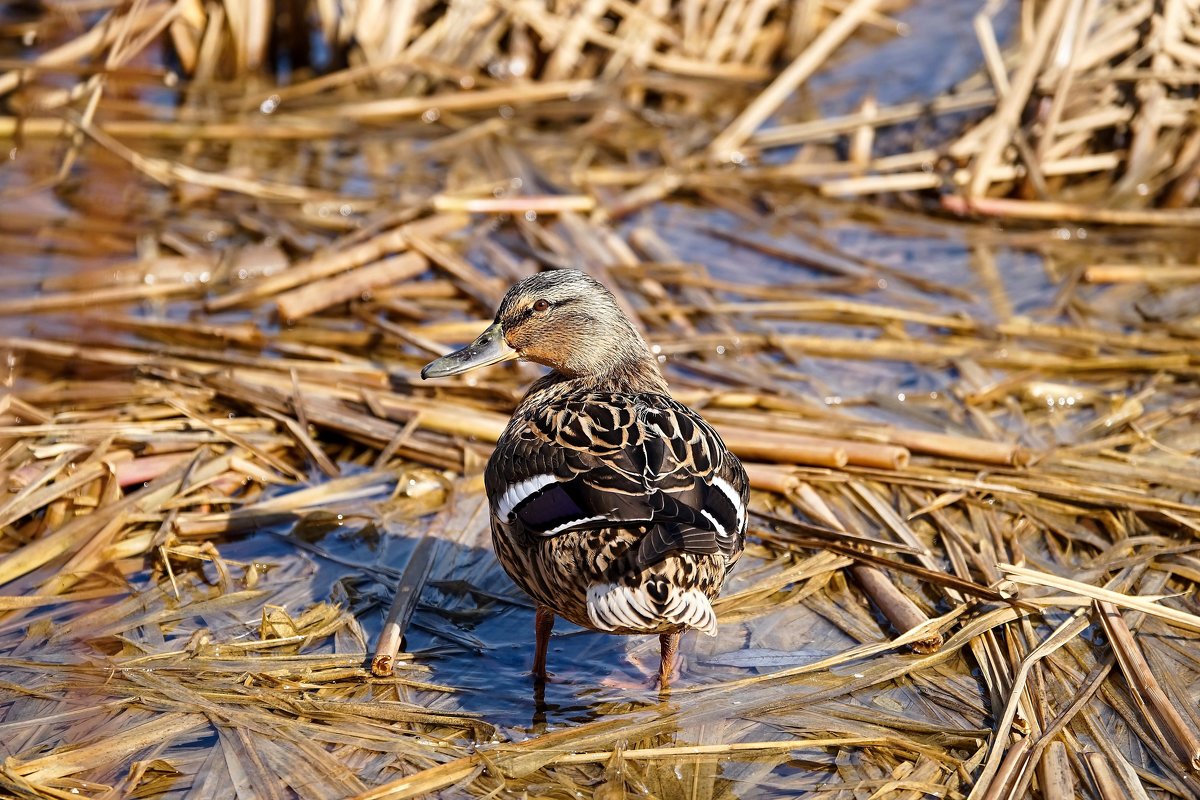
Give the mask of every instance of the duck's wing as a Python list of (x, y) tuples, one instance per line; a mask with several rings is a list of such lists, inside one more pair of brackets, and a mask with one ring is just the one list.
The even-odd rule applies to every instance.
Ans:
[(732, 562), (743, 548), (749, 482), (739, 461), (726, 449), (718, 434), (691, 409), (663, 395), (627, 395), (592, 393), (534, 409), (515, 420), (490, 460), (485, 479), (495, 518), (525, 541), (575, 530), (616, 526), (647, 529), (635, 557), (640, 567), (653, 564), (675, 551), (721, 555)]

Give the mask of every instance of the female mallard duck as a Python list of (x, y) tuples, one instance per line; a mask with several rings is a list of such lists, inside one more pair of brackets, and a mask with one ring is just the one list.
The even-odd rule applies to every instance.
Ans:
[(535, 382), (514, 413), (487, 465), (485, 476), (495, 551), (507, 574), (537, 602), (535, 677), (545, 679), (547, 648), (555, 614), (586, 628), (619, 634), (660, 633), (661, 648), (660, 683), (668, 683), (681, 632), (690, 627), (715, 636), (717, 625), (712, 603), (743, 548), (749, 480), (739, 460), (727, 450), (718, 434), (693, 410), (673, 400), (653, 354), (604, 286), (575, 269), (535, 274), (512, 287), (503, 298), (494, 321), (470, 346), (434, 361), (422, 370), (422, 378), (447, 376), (516, 358), (549, 366), (553, 371)]

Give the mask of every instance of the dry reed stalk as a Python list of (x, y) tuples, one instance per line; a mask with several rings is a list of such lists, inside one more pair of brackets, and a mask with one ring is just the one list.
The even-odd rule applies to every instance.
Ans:
[(352, 268), (346, 272), (324, 280), (316, 280), (278, 295), (275, 300), (280, 317), (285, 320), (297, 320), (343, 302), (355, 299), (381, 288), (415, 278), (427, 270), (429, 264), (424, 257), (416, 253), (408, 252), (386, 258), (372, 264)]
[[(1073, 0), (1061, 0), (1047, 6), (1039, 20), (1029, 54), (1017, 69), (1010, 85), (1005, 75), (991, 26), (983, 12), (975, 17), (976, 29), (985, 54), (985, 62), (992, 76), (1000, 102), (989, 122), (988, 128), (972, 166), (972, 171), (965, 193), (968, 198), (978, 197), (994, 179), (993, 169), (1002, 149), (1011, 141), (1017, 142), (1018, 150), (1027, 150), (1019, 125), (1021, 115), (1036, 82), (1038, 70), (1042, 67), (1048, 50), (1054, 38), (1060, 34), (1059, 24)], [(1040, 180), (1040, 165), (1030, 158), (1025, 158), (1025, 167)]]
[(46, 294), (36, 297), (17, 300), (0, 300), (0, 315), (4, 316), (74, 309), (85, 309), (94, 305), (122, 304), (134, 301), (156, 299), (172, 296), (203, 293), (204, 287), (199, 280), (177, 283), (158, 283), (128, 287), (116, 287), (105, 289), (93, 289), (81, 292), (69, 292)]
[(506, 416), (481, 409), (460, 406), (456, 407), (448, 403), (416, 399), (387, 394), (371, 393), (371, 399), (385, 414), (410, 416), (420, 414), (420, 426), (426, 429), (466, 437), (473, 437), (486, 442), (496, 442), (509, 421)]
[(1001, 563), (997, 565), (1008, 579), (1020, 584), (1059, 589), (1068, 593), (1144, 613), (1153, 616), (1182, 629), (1194, 632), (1200, 632), (1200, 618), (1193, 614), (1161, 605), (1153, 601), (1112, 591), (1070, 579), (1048, 574), (1024, 567)]
[[(909, 451), (963, 460), (1006, 465), (1019, 465), (1028, 461), (1028, 455), (1020, 446), (971, 437), (839, 420), (834, 423), (800, 419), (757, 411), (753, 413), (720, 410), (711, 412), (707, 415), (719, 425), (728, 424), (810, 434), (821, 432), (834, 433), (846, 441), (838, 440), (842, 446), (853, 449), (858, 457), (850, 456), (848, 463), (865, 466), (901, 469), (908, 465)], [(865, 453), (856, 449), (861, 445), (869, 448)]]
[[(1028, 735), (1019, 739), (1014, 746), (1008, 749), (1004, 758), (996, 772), (994, 780), (988, 783), (988, 790), (979, 796), (980, 800), (997, 800), (1008, 797), (1012, 789), (1021, 782), (1028, 768), (1028, 752), (1031, 739)], [(969, 797), (975, 796), (974, 790)]]
[[(718, 430), (734, 452), (744, 447), (745, 456), (785, 462), (790, 459), (783, 450), (777, 457), (762, 455), (774, 443), (793, 442), (794, 446), (811, 448), (815, 452), (825, 451), (834, 454), (834, 461), (841, 461), (840, 453), (845, 455), (845, 463), (819, 462), (819, 466), (843, 466), (847, 464), (885, 469), (905, 469), (911, 455), (906, 447), (844, 438), (836, 439), (807, 435), (807, 431), (818, 431), (823, 427), (815, 424), (797, 426), (805, 434), (794, 434), (786, 423), (776, 424), (771, 415), (726, 413), (712, 415)], [(759, 445), (751, 443), (755, 436), (761, 437)], [(807, 463), (798, 459), (798, 463)]]
[(0, 397), (0, 416), (10, 415), (32, 420), (38, 423), (46, 424), (51, 422), (52, 418), (33, 405), (10, 393)]
[(458, 197), (446, 195), (437, 195), (432, 202), (435, 211), (448, 212), (501, 214), (553, 214), (565, 211), (580, 212), (590, 212), (596, 207), (596, 199), (589, 195), (547, 196), (479, 197)]
[(1111, 602), (1096, 600), (1093, 604), (1103, 626), (1134, 700), (1159, 740), (1183, 762), (1193, 769), (1200, 769), (1200, 739), (1185, 722), (1157, 681), (1120, 612)]
[[(8, 554), (0, 563), (0, 585), (4, 585), (68, 552), (72, 551), (119, 515), (126, 513), (156, 507), (173, 494), (188, 467), (181, 464), (140, 490), (88, 516), (77, 517), (48, 535), (31, 542)], [(228, 457), (209, 460), (196, 471), (196, 479), (207, 479), (223, 472), (228, 468)]]
[[(502, 296), (502, 291), (493, 280), (482, 274), (468, 261), (449, 248), (427, 237), (416, 235), (410, 239), (411, 247), (423, 255), (439, 268), (453, 277), (463, 292), (485, 307), (495, 307)], [(569, 210), (561, 212), (569, 215)]]
[[(814, 674), (864, 658), (888, 651), (898, 650), (914, 642), (944, 633), (953, 621), (961, 615), (966, 607), (962, 606), (943, 615), (930, 620), (928, 624), (907, 631), (893, 640), (859, 645), (840, 654), (798, 667), (782, 669), (772, 673), (770, 680), (779, 681), (807, 674)], [(958, 650), (969, 637), (964, 634), (957, 634), (937, 653), (919, 657), (917, 661), (934, 662), (943, 660)], [(990, 613), (987, 618), (973, 623), (968, 628), (970, 635), (973, 636), (995, 624), (1001, 624), (1001, 619), (1014, 619), (1015, 613), (1007, 611)], [(764, 682), (764, 676), (723, 681), (718, 687), (724, 692), (731, 692)], [(695, 692), (695, 687), (676, 690), (681, 694)]]
[[(911, 631), (928, 627), (929, 619), (906, 594), (893, 584), (885, 573), (873, 566), (861, 563), (851, 566), (851, 571), (860, 587), (901, 635)], [(799, 483), (792, 500), (833, 530), (844, 531), (844, 525), (814, 489), (808, 483)], [(940, 632), (932, 632), (924, 637), (915, 639), (910, 643), (913, 651), (920, 654), (929, 654), (937, 651), (944, 642)]]
[(918, 191), (939, 188), (943, 183), (943, 178), (939, 175), (921, 171), (881, 175), (871, 175), (826, 181), (820, 184), (819, 190), (822, 195), (832, 197), (844, 197), (871, 194)]
[(1139, 226), (1194, 226), (1200, 224), (1200, 212), (1193, 208), (1145, 209), (1110, 209), (1073, 203), (1018, 200), (977, 196), (969, 200), (948, 194), (941, 199), (942, 206), (949, 212), (961, 215), (979, 214), (983, 216), (1047, 221)]
[[(1042, 178), (1072, 176), (1101, 172), (1111, 172), (1119, 168), (1121, 162), (1120, 153), (1111, 152), (1079, 156), (1065, 156), (1057, 159), (1056, 153), (1051, 153), (1038, 165), (1038, 173)], [(993, 183), (1013, 182), (1029, 176), (1030, 172), (1026, 167), (1019, 165), (995, 166), (988, 174), (988, 179)], [(954, 182), (959, 185), (969, 183), (970, 173), (966, 169), (954, 172)]]
[(1066, 745), (1060, 740), (1053, 740), (1048, 746), (1039, 762), (1038, 777), (1039, 786), (1046, 800), (1070, 800), (1076, 796), (1075, 783), (1067, 753)]
[(62, 456), (36, 479), (31, 481), (0, 508), (0, 527), (5, 527), (38, 509), (77, 490), (96, 479), (112, 473), (113, 468), (111, 464), (102, 462), (90, 462), (61, 481), (53, 479), (68, 466), (68, 459)]
[(1193, 283), (1200, 282), (1200, 266), (1187, 266), (1106, 264), (1088, 266), (1083, 273), (1083, 279), (1089, 283), (1143, 283), (1172, 285), (1182, 283)]
[(1028, 462), (1030, 457), (1026, 449), (1015, 443), (996, 442), (978, 438), (924, 431), (890, 428), (883, 431), (883, 435), (892, 443), (923, 454), (994, 464), (1019, 466)]
[(746, 469), (752, 488), (773, 492), (787, 497), (798, 488), (800, 481), (797, 472), (794, 468), (772, 464), (765, 464), (746, 460), (743, 465)]
[[(854, 564), (849, 570), (862, 590), (898, 632), (905, 633), (927, 623), (930, 619), (882, 571), (874, 567), (862, 564)], [(914, 641), (910, 645), (914, 653), (925, 654), (936, 652), (944, 641), (940, 634), (934, 634)]]
[(749, 141), (748, 145), (753, 148), (768, 148), (828, 140), (840, 135), (851, 133), (865, 125), (870, 125), (877, 128), (912, 121), (928, 114), (945, 114), (971, 110), (995, 103), (996, 95), (992, 90), (980, 90), (973, 92), (939, 97), (930, 102), (915, 102), (880, 108), (870, 115), (869, 119), (861, 112), (840, 116), (827, 117), (803, 123), (783, 124), (757, 132)]
[(379, 678), (393, 675), (395, 662), (402, 644), (403, 637), (430, 571), (439, 536), (443, 533), (445, 526), (445, 514), (434, 521), (414, 550), (398, 584), (371, 662), (371, 673)]
[(88, 769), (96, 762), (118, 763), (149, 745), (177, 735), (189, 732), (208, 723), (201, 713), (174, 713), (162, 714), (157, 718), (125, 731), (123, 735), (89, 746), (76, 749), (68, 754), (58, 753), (41, 758), (24, 761), (17, 760), (10, 767), (14, 773), (33, 783), (59, 778)]
[(960, 332), (972, 332), (978, 330), (978, 323), (952, 315), (929, 313), (911, 309), (840, 300), (783, 301), (758, 300), (754, 302), (716, 303), (709, 310), (723, 313), (744, 313), (762, 317), (777, 316), (790, 319), (823, 320), (839, 322), (843, 321), (867, 324), (885, 324), (891, 322), (905, 322)]
[(848, 465), (896, 470), (903, 470), (909, 465), (910, 453), (906, 447), (889, 444), (879, 444), (859, 441), (845, 440), (839, 442), (839, 446), (846, 451)]
[(188, 408), (183, 404), (172, 400), (167, 403), (198, 426), (209, 430), (217, 436), (224, 438), (245, 450), (253, 454), (259, 459), (282, 473), (288, 475), (295, 480), (304, 481), (304, 475), (297, 469), (264, 449), (258, 447), (246, 438), (227, 428), (220, 427), (204, 417)]
[(30, 609), (66, 603), (83, 602), (103, 598), (107, 598), (125, 594), (126, 590), (119, 587), (83, 590), (46, 596), (0, 596), (0, 612)]
[[(170, 3), (156, 2), (145, 5), (124, 17), (114, 12), (79, 36), (50, 51), (44, 53), (20, 70), (12, 70), (0, 75), (0, 95), (5, 95), (17, 88), (27, 76), (30, 70), (36, 71), (40, 67), (57, 67), (79, 60), (91, 53), (96, 53), (111, 45), (120, 37), (138, 33), (153, 25), (159, 24), (173, 15), (176, 11)], [(122, 25), (115, 24), (120, 20), (126, 24)]]
[(1000, 333), (1018, 337), (1027, 337), (1044, 341), (1066, 340), (1081, 344), (1101, 346), (1108, 348), (1132, 351), (1179, 352), (1184, 341), (1174, 337), (1161, 337), (1151, 334), (1135, 332), (1123, 333), (1095, 330), (1085, 331), (1066, 325), (1055, 325), (1019, 319), (1003, 323), (997, 329)]
[(258, 179), (247, 179), (234, 174), (205, 171), (171, 160), (146, 156), (121, 143), (84, 119), (71, 119), (77, 129), (113, 155), (125, 161), (132, 167), (158, 183), (169, 186), (185, 184), (216, 190), (229, 191), (263, 199), (297, 203), (304, 202), (331, 202), (336, 200), (335, 196), (300, 186)]
[(1102, 800), (1123, 800), (1128, 797), (1137, 800), (1150, 800), (1139, 781), (1133, 786), (1120, 780), (1103, 754), (1096, 752), (1083, 752), (1082, 759), (1088, 768), (1098, 794)]
[[(221, 141), (244, 140), (291, 141), (307, 141), (331, 138), (346, 134), (350, 126), (347, 122), (336, 120), (306, 119), (292, 119), (281, 125), (262, 126), (244, 123), (203, 123), (178, 120), (162, 120), (114, 119), (95, 123), (90, 127), (108, 140), (175, 140), (188, 142), (200, 140)], [(28, 139), (58, 139), (77, 130), (70, 120), (54, 118), (24, 116), (20, 117), (0, 116), (0, 138), (12, 138), (19, 135)]]
[(343, 104), (338, 107), (339, 116), (350, 120), (373, 121), (418, 116), (430, 110), (446, 113), (466, 112), (510, 106), (522, 106), (569, 98), (582, 98), (596, 89), (595, 82), (588, 80), (565, 80), (509, 87), (504, 86), (474, 91), (461, 91), (422, 97), (386, 99)]
[(408, 249), (408, 238), (413, 235), (443, 236), (460, 230), (468, 224), (468, 218), (461, 215), (447, 214), (431, 216), (390, 230), (367, 241), (339, 251), (316, 257), (306, 262), (293, 265), (287, 270), (261, 279), (242, 289), (224, 293), (208, 303), (209, 310), (218, 311), (262, 300), (310, 282), (326, 278), (383, 258), (389, 254)]
[(262, 413), (284, 425), (296, 441), (310, 456), (325, 475), (336, 478), (340, 475), (340, 470), (320, 445), (308, 432), (308, 422), (303, 411), (303, 401), (298, 392), (294, 392), (292, 396), (292, 404), (297, 416), (297, 420), (269, 409), (262, 409)]
[(730, 161), (746, 141), (789, 96), (836, 50), (879, 5), (879, 0), (853, 0), (848, 7), (835, 18), (788, 67), (709, 144), (708, 153), (711, 158), (721, 162)]
[(848, 464), (848, 455), (841, 443), (807, 437), (727, 426), (720, 426), (719, 432), (728, 447), (742, 459), (764, 459), (769, 461), (839, 468)]
[(133, 317), (110, 316), (94, 318), (95, 325), (103, 324), (114, 329), (134, 331), (147, 338), (169, 341), (196, 339), (206, 343), (214, 341), (248, 347), (263, 347), (266, 343), (266, 339), (254, 324), (246, 323), (227, 325), (193, 324), (177, 320), (148, 319)]
[[(1021, 738), (1010, 748), (1006, 746), (1014, 727), (1019, 707), (1026, 703), (1026, 684), (1036, 664), (1072, 641), (1087, 628), (1088, 621), (1080, 611), (1055, 628), (1054, 632), (1022, 659), (1012, 678), (1002, 716), (997, 726), (988, 757), (968, 799), (1000, 796), (1005, 787), (1011, 786), (1030, 765), (1028, 761), (1031, 739), (1028, 735)], [(1027, 720), (1030, 715), (1026, 712), (1021, 715)]]
[[(742, 742), (714, 745), (692, 745), (658, 748), (626, 749), (620, 752), (625, 759), (636, 760), (680, 759), (701, 756), (727, 756), (736, 753), (755, 753), (781, 751), (790, 752), (801, 750), (862, 745), (887, 745), (898, 744), (888, 740), (869, 738), (842, 737), (821, 739)], [(591, 753), (563, 753), (552, 762), (558, 764), (582, 764), (603, 762), (612, 758), (613, 751), (602, 751)]]
[[(1182, 46), (1177, 31), (1193, 21), (1194, 11), (1172, 2), (1161, 9), (1143, 4), (1117, 4), (1065, 0), (1042, 9), (1037, 20), (1024, 4), (1026, 26), (1007, 54), (1001, 55), (987, 9), (975, 18), (975, 31), (984, 55), (984, 69), (966, 87), (986, 81), (995, 86), (999, 99), (990, 115), (977, 122), (970, 122), (946, 150), (953, 159), (970, 159), (969, 167), (955, 175), (964, 192), (942, 199), (946, 207), (970, 206), (965, 200), (986, 202), (985, 191), (1048, 201), (1071, 198), (1079, 188), (1095, 207), (1094, 221), (1121, 224), (1170, 224), (1168, 217), (1152, 217), (1150, 210), (1114, 208), (1119, 203), (1141, 207), (1148, 197), (1166, 210), (1188, 205), (1177, 199), (1196, 195), (1187, 165), (1195, 163), (1196, 141), (1174, 109), (1183, 99), (1182, 85), (1173, 80), (1181, 65), (1195, 65), (1195, 55)], [(1107, 146), (1117, 131), (1129, 131), (1129, 147), (1114, 152)], [(1109, 183), (1111, 199), (1095, 189)], [(1018, 65), (1010, 76), (1005, 62)]]
[(403, 800), (431, 793), (456, 783), (473, 774), (482, 759), (477, 755), (469, 755), (428, 768), (414, 775), (403, 777), (376, 787), (353, 797), (352, 800)]

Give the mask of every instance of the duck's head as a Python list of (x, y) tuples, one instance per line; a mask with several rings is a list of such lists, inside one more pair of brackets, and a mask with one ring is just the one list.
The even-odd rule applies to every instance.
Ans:
[(602, 377), (626, 370), (650, 366), (657, 375), (657, 368), (647, 345), (620, 308), (610, 291), (593, 278), (577, 270), (561, 269), (536, 274), (512, 286), (502, 300), (493, 323), (470, 346), (433, 361), (422, 370), (422, 378), (446, 377), (507, 360), (521, 359), (543, 364), (568, 377)]

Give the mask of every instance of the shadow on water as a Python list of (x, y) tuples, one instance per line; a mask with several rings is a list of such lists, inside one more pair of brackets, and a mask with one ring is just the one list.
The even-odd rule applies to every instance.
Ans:
[[(616, 636), (587, 631), (558, 619), (550, 650), (551, 680), (539, 685), (530, 674), (534, 609), (500, 568), (488, 541), (489, 534), (476, 523), (473, 530), (451, 531), (437, 542), (434, 561), (405, 636), (404, 651), (429, 672), (423, 680), (456, 688), (450, 702), (455, 712), (473, 714), (497, 728), (496, 738), (516, 745), (533, 737), (609, 721), (631, 728), (618, 746), (631, 749), (678, 747), (711, 743), (714, 726), (730, 724), (742, 731), (760, 727), (756, 723), (726, 720), (743, 702), (747, 708), (766, 694), (716, 700), (693, 690), (706, 684), (804, 663), (841, 649), (849, 638), (800, 604), (750, 622), (725, 624), (716, 638), (687, 633), (681, 646), (681, 673), (670, 692), (660, 693), (635, 663), (641, 660), (651, 674), (657, 665), (657, 637)], [(272, 563), (259, 588), (272, 590), (274, 581), (292, 585), (288, 597), (294, 613), (307, 606), (331, 601), (348, 607), (372, 645), (376, 641), (398, 580), (416, 549), (420, 534), (432, 528), (430, 516), (404, 524), (362, 521), (374, 516), (368, 503), (361, 519), (316, 511), (293, 525), (282, 525), (221, 541), (221, 554), (230, 561)], [(769, 797), (772, 772), (784, 776), (801, 771), (818, 775), (830, 768), (817, 753), (813, 760), (775, 759), (766, 767), (752, 758), (721, 762), (676, 758), (663, 769), (645, 770), (628, 765), (602, 779), (623, 787), (643, 785), (654, 796), (677, 796), (699, 778), (720, 791), (731, 790), (739, 780), (750, 779)], [(748, 551), (729, 582), (727, 591), (736, 593), (782, 567)], [(382, 700), (394, 699), (385, 680), (370, 691)], [(822, 638), (818, 648), (804, 646)]]
[[(432, 566), (405, 634), (403, 651), (431, 670), (429, 681), (458, 689), (456, 707), (492, 721), (510, 721), (516, 730), (541, 731), (557, 725), (587, 722), (610, 713), (658, 707), (663, 701), (652, 680), (658, 657), (656, 636), (618, 636), (589, 631), (557, 618), (549, 652), (550, 680), (540, 687), (532, 677), (534, 606), (503, 572), (490, 546), (490, 534), (477, 525), (469, 544), (447, 537), (438, 540)], [(222, 555), (233, 562), (267, 562), (280, 574), (306, 573), (301, 595), (292, 594), (292, 602), (304, 605), (325, 602), (345, 605), (357, 619), (372, 646), (377, 641), (397, 583), (414, 552), (421, 532), (430, 529), (430, 517), (404, 524), (381, 524), (317, 511), (292, 526), (279, 526), (219, 543)], [(685, 635), (681, 648), (682, 671), (674, 686), (682, 688), (745, 674), (745, 660), (736, 658), (752, 637), (746, 627), (731, 623), (712, 639), (692, 631)], [(738, 576), (765, 568), (765, 561), (747, 553), (726, 586), (731, 593), (747, 582)], [(678, 692), (667, 695), (676, 710), (687, 710), (700, 696)], [(261, 586), (270, 587), (270, 571)], [(799, 657), (792, 651), (791, 664)]]

